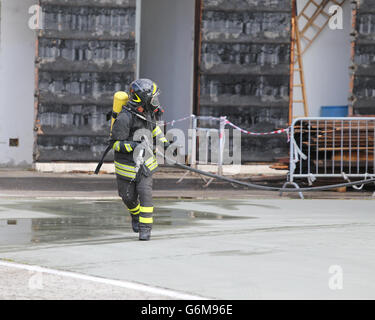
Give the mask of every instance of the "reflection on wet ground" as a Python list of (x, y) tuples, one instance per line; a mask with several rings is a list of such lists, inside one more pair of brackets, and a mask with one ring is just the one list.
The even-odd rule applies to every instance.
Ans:
[[(84, 200), (31, 200), (2, 204), (0, 210), (4, 214), (7, 210), (29, 212), (35, 212), (54, 215), (41, 218), (27, 218), (27, 214), (21, 218), (13, 219), (10, 214), (4, 218), (0, 217), (0, 245), (17, 245), (35, 243), (46, 243), (76, 240), (92, 240), (104, 237), (117, 237), (127, 234), (131, 234), (131, 219), (121, 200), (96, 200), (92, 201)], [(245, 218), (186, 209), (170, 209), (165, 207), (176, 202), (163, 200), (156, 204), (155, 223), (158, 229), (173, 226), (173, 228), (181, 228), (201, 223), (206, 220), (243, 219)]]

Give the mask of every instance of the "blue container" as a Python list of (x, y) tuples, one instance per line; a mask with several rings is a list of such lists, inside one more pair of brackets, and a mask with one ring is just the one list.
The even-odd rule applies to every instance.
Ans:
[(321, 117), (347, 117), (348, 115), (348, 106), (322, 106), (321, 109)]

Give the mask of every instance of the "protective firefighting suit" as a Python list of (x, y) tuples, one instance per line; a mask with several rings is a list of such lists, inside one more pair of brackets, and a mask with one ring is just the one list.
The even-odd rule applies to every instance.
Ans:
[[(153, 212), (154, 210), (152, 198), (152, 174), (158, 169), (158, 163), (154, 153), (154, 146), (161, 143), (165, 146), (169, 145), (168, 141), (165, 137), (161, 129), (157, 124), (160, 119), (161, 113), (159, 108), (152, 107), (147, 106), (147, 102), (140, 107), (139, 102), (141, 95), (140, 93), (131, 89), (129, 102), (118, 115), (113, 125), (111, 136), (114, 153), (114, 161), (119, 195), (128, 209), (132, 219), (133, 232), (139, 232), (139, 240), (149, 240), (153, 223)], [(136, 89), (147, 87), (147, 85), (151, 85), (150, 97), (155, 90), (151, 88), (155, 85), (152, 81), (150, 82), (142, 83), (142, 79), (137, 81), (140, 86), (136, 86)]]

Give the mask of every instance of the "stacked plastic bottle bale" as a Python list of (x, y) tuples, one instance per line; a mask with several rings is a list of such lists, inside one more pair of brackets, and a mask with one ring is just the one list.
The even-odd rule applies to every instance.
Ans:
[[(291, 8), (289, 0), (236, 0), (232, 1), (218, 0), (203, 0), (203, 6), (200, 92), (200, 115), (220, 116), (227, 115), (229, 120), (250, 131), (261, 132), (271, 131), (287, 126), (288, 118), (289, 92), (290, 34)], [(288, 151), (285, 137), (281, 136), (250, 137), (242, 136), (242, 161), (271, 161), (286, 155)]]
[(133, 81), (135, 69), (135, 0), (96, 0), (92, 1), (80, 0), (57, 1), (53, 0), (42, 0), (41, 4), (44, 12), (44, 27), (38, 38), (38, 49), (39, 55), (37, 64), (39, 77), (38, 82), (38, 120), (41, 126), (41, 131), (38, 137), (36, 161), (97, 161), (107, 144), (109, 128), (109, 123), (106, 119), (107, 113), (111, 111), (113, 92), (127, 89), (126, 85)]

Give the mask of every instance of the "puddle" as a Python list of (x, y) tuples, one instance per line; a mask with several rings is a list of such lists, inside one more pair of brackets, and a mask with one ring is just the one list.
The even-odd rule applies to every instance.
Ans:
[[(119, 237), (127, 235), (135, 236), (131, 230), (131, 219), (121, 200), (106, 200), (98, 201), (76, 200), (44, 200), (37, 201), (31, 200), (8, 204), (2, 204), (0, 210), (9, 209), (53, 214), (55, 217), (37, 218), (27, 218), (27, 213), (24, 218), (14, 219), (7, 217), (0, 220), (0, 245), (13, 245), (39, 243), (47, 243), (74, 240), (92, 240), (105, 237)], [(155, 204), (155, 228), (161, 229), (170, 227), (181, 228), (213, 220), (248, 219), (243, 217), (231, 216), (200, 211), (164, 208), (161, 206), (175, 203), (175, 201), (160, 201)]]
[(262, 250), (258, 249), (253, 251), (235, 250), (229, 250), (223, 251), (211, 252), (210, 255), (215, 256), (248, 256), (266, 254), (272, 253), (275, 251), (273, 250)]
[(224, 202), (220, 202), (213, 200), (205, 200), (203, 203), (207, 204), (228, 210), (239, 210), (237, 209), (241, 206), (252, 207), (257, 207), (269, 209), (276, 209), (276, 210), (280, 209), (279, 207), (272, 205), (266, 205), (262, 204), (250, 203), (247, 200), (245, 203), (240, 200), (227, 200)]

